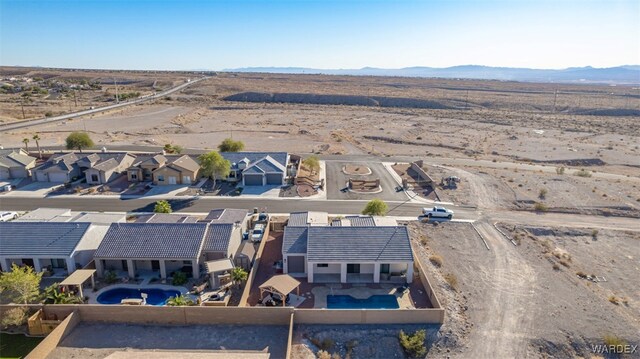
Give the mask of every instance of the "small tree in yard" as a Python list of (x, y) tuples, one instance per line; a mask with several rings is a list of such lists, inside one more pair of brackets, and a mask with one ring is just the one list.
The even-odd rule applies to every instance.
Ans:
[(0, 274), (0, 292), (4, 298), (8, 299), (12, 302), (22, 304), (27, 304), (38, 299), (40, 293), (39, 288), (43, 272), (37, 273), (31, 266), (20, 267), (13, 263), (11, 271)]
[(243, 150), (245, 146), (243, 142), (241, 141), (235, 141), (231, 138), (227, 138), (223, 140), (223, 141), (218, 147), (219, 151), (222, 152), (238, 152)]
[(236, 267), (232, 270), (231, 274), (231, 278), (238, 286), (239, 287), (242, 282), (246, 281), (248, 277), (248, 273), (241, 267)]
[(301, 162), (313, 172), (317, 172), (320, 168), (319, 158), (316, 156), (309, 156)]
[(424, 329), (416, 331), (413, 335), (407, 334), (401, 330), (399, 334), (399, 340), (402, 347), (407, 355), (412, 358), (420, 358), (425, 356), (427, 352), (426, 347), (424, 343), (426, 338), (426, 331)]
[(160, 200), (158, 201), (157, 201), (154, 208), (154, 212), (157, 213), (170, 213), (173, 211), (169, 202), (165, 200)]
[(374, 199), (370, 201), (369, 201), (366, 206), (364, 210), (363, 209), (362, 214), (367, 215), (372, 215), (383, 216), (387, 213), (388, 208), (387, 204), (383, 201), (379, 199)]
[(39, 158), (42, 158), (42, 153), (39, 144), (39, 140), (41, 139), (38, 134), (34, 134), (32, 138), (36, 143), (37, 149), (39, 156)]
[(230, 172), (231, 163), (223, 157), (217, 151), (213, 151), (208, 153), (200, 155), (198, 159), (201, 168), (201, 172), (203, 176), (212, 178), (214, 181), (214, 187), (217, 178), (223, 178), (228, 176)]
[(70, 150), (77, 149), (82, 153), (82, 149), (85, 148), (93, 147), (94, 143), (87, 133), (81, 132), (72, 132), (66, 139), (66, 148)]
[(21, 141), (24, 143), (26, 152), (27, 152), (28, 154), (29, 150), (28, 146), (29, 140), (28, 138), (25, 138)]
[(0, 325), (3, 330), (11, 326), (19, 326), (25, 323), (28, 319), (28, 307), (15, 307), (8, 310), (3, 314)]

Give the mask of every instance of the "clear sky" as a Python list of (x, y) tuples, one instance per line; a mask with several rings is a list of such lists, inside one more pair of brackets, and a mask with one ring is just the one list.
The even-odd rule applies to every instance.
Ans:
[(271, 0), (249, 1), (238, 0), (200, 1), (109, 0), (55, 1), (0, 0), (0, 64), (5, 65), (125, 69), (157, 69), (176, 70), (233, 68), (255, 66), (294, 66), (320, 68), (359, 68), (367, 66), (389, 68), (416, 66), (443, 67), (468, 64), (541, 68), (561, 68), (579, 66), (609, 67), (626, 64), (640, 64), (640, 0), (462, 0), (418, 1), (310, 0), (288, 1)]

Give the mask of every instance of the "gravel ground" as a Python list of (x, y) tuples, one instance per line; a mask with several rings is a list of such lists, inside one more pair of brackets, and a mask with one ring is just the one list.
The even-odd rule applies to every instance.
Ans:
[(198, 326), (153, 326), (114, 324), (80, 323), (73, 331), (48, 358), (52, 359), (77, 358), (104, 358), (113, 352), (124, 348), (145, 349), (181, 349), (216, 350), (220, 349), (233, 350), (262, 350), (268, 346), (272, 358), (284, 358), (286, 353), (288, 330), (287, 326), (240, 326), (232, 325)]

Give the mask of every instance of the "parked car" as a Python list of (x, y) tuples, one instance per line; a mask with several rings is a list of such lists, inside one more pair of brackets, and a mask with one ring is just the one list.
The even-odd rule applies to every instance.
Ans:
[(256, 224), (253, 229), (251, 233), (251, 241), (255, 243), (256, 242), (260, 242), (262, 239), (264, 235), (265, 225), (263, 224)]
[(445, 218), (452, 219), (454, 212), (451, 210), (447, 209), (443, 207), (435, 207), (431, 208), (423, 208), (422, 211), (423, 215), (427, 216), (429, 218)]
[(18, 218), (18, 214), (16, 212), (12, 212), (5, 211), (1, 212), (0, 213), (0, 222), (7, 222)]
[(0, 186), (0, 192), (7, 192), (11, 191), (14, 187), (10, 184), (5, 184), (7, 185)]

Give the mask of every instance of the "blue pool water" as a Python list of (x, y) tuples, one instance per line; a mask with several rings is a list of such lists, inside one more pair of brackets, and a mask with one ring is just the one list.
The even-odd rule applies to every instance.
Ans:
[(154, 288), (137, 289), (131, 288), (116, 288), (105, 291), (98, 296), (97, 301), (101, 304), (120, 304), (123, 299), (142, 299), (141, 293), (146, 293), (147, 295), (146, 303), (152, 305), (165, 305), (167, 300), (171, 297), (179, 296), (181, 293), (175, 290), (166, 290)]
[(398, 309), (399, 306), (395, 295), (373, 295), (366, 299), (358, 299), (348, 295), (327, 295), (327, 308), (330, 309)]

